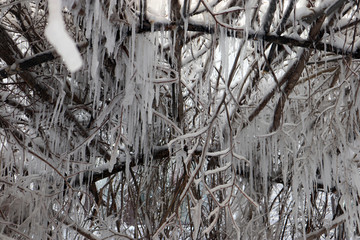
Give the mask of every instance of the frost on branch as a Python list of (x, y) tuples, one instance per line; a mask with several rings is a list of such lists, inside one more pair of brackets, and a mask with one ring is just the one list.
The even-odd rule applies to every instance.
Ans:
[[(52, 1), (1, 1), (0, 37), (0, 235), (16, 239), (106, 239), (240, 239), (351, 239), (359, 236), (360, 211), (358, 207), (360, 186), (359, 165), (359, 35), (357, 1), (292, 1), (182, 1), (128, 0)], [(84, 58), (68, 64), (67, 56), (72, 62), (76, 48), (72, 43), (71, 55), (55, 46), (60, 43), (69, 52), (67, 41), (79, 43)], [(51, 46), (40, 36), (55, 36), (63, 31), (52, 43), (62, 57), (56, 60)], [(71, 74), (62, 66), (62, 58), (70, 69), (82, 61), (84, 66)], [(48, 26), (45, 16), (49, 9)]]

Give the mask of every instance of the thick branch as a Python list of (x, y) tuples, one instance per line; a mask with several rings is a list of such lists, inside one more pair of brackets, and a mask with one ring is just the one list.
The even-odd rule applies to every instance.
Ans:
[[(7, 78), (14, 74), (22, 72), (27, 70), (30, 68), (38, 65), (55, 59), (58, 57), (56, 53), (55, 49), (52, 49), (47, 51), (36, 54), (16, 61), (12, 64), (7, 66), (0, 69), (0, 80)], [(86, 42), (82, 42), (76, 45), (78, 46), (79, 50), (87, 46), (89, 44)]]
[[(264, 32), (256, 32), (248, 29), (247, 36), (247, 40), (264, 41), (279, 45), (287, 45), (291, 47), (295, 47), (308, 48), (321, 51), (325, 51), (339, 55), (349, 55), (355, 59), (360, 59), (360, 49), (356, 49), (353, 51), (343, 48), (335, 46), (329, 43), (321, 42), (316, 43), (312, 41), (286, 36), (280, 36), (276, 34), (271, 34), (265, 35)], [(9, 65), (0, 69), (0, 80), (38, 65), (56, 59), (56, 54), (53, 49), (16, 61), (7, 61), (8, 52), (4, 53), (0, 52), (0, 57), (4, 59)], [(194, 32), (200, 32), (208, 34), (213, 34), (217, 31), (215, 25), (210, 25), (206, 23), (193, 23), (189, 22), (187, 30)], [(153, 24), (153, 31), (170, 31), (179, 26), (183, 27), (179, 23), (171, 22), (165, 23), (157, 22)], [(245, 29), (239, 28), (227, 30), (227, 36), (237, 38), (244, 39), (246, 35)], [(142, 25), (137, 28), (136, 32), (139, 33), (151, 32), (151, 23), (144, 22)], [(86, 41), (78, 44), (79, 49), (87, 46)], [(131, 35), (132, 32), (130, 28), (126, 30), (127, 35)], [(0, 46), (4, 50), (9, 48)], [(10, 64), (7, 62), (14, 62)], [(7, 42), (2, 40), (1, 42)]]
[(271, 0), (269, 4), (268, 10), (265, 16), (263, 21), (263, 25), (262, 28), (265, 34), (268, 34), (269, 30), (270, 30), (271, 24), (273, 21), (274, 14), (276, 10), (277, 4), (277, 0)]
[[(358, 49), (351, 51), (345, 48), (338, 47), (328, 43), (324, 42), (320, 42), (316, 43), (312, 41), (299, 38), (295, 38), (287, 36), (280, 36), (276, 34), (269, 34), (267, 35), (262, 32), (258, 32), (251, 30), (245, 31), (245, 28), (229, 28), (226, 32), (228, 37), (232, 37), (241, 39), (245, 39), (259, 41), (264, 41), (280, 45), (287, 45), (291, 47), (298, 47), (317, 50), (322, 51), (333, 53), (339, 55), (349, 55), (356, 59), (360, 59), (360, 50)], [(209, 34), (214, 34), (217, 28), (214, 24), (202, 23), (189, 22), (187, 30), (194, 32), (201, 32)], [(152, 24), (153, 26), (153, 31), (170, 31), (179, 26), (178, 23), (172, 22), (156, 22)], [(152, 32), (151, 24), (149, 23), (144, 24), (135, 31), (138, 33)], [(131, 29), (128, 29), (126, 34), (131, 35)]]
[[(280, 125), (280, 121), (282, 116), (283, 109), (287, 98), (292, 91), (296, 85), (306, 64), (309, 59), (312, 50), (303, 50), (303, 51), (296, 64), (291, 67), (285, 75), (286, 79), (286, 84), (276, 107), (274, 115), (273, 124), (270, 131), (276, 131)], [(325, 19), (325, 14), (323, 17), (319, 18), (310, 31), (309, 38), (311, 40), (316, 40), (320, 38), (318, 34)]]

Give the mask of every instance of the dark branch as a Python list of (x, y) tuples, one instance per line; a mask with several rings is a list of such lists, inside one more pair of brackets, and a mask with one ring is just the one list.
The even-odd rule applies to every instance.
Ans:
[[(349, 55), (356, 59), (360, 59), (360, 50), (356, 48), (354, 52), (347, 49), (335, 46), (331, 44), (323, 42), (316, 42), (299, 38), (295, 38), (287, 36), (280, 36), (276, 34), (269, 34), (267, 35), (262, 32), (258, 32), (251, 30), (246, 31), (242, 28), (227, 28), (227, 36), (242, 39), (246, 38), (247, 40), (264, 41), (280, 45), (287, 45), (291, 47), (295, 47), (308, 48), (315, 50), (324, 51), (337, 54), (338, 55)], [(180, 25), (174, 22), (170, 22), (166, 23), (157, 22), (151, 24), (149, 23), (145, 23), (135, 31), (138, 33), (142, 33), (154, 31), (170, 31), (178, 27)], [(199, 23), (189, 22), (188, 25), (187, 30), (193, 32), (200, 32), (208, 34), (213, 34), (217, 32), (217, 28), (214, 24), (210, 25), (206, 23)], [(128, 35), (131, 35), (131, 29), (127, 30)]]
[[(17, 73), (28, 70), (30, 68), (38, 65), (55, 59), (58, 57), (56, 53), (55, 49), (52, 49), (47, 51), (36, 54), (16, 61), (16, 62), (9, 66), (9, 65), (0, 69), (0, 80), (1, 80)], [(88, 43), (86, 42), (82, 42), (76, 45), (78, 46), (79, 50), (82, 49), (88, 45)]]
[[(255, 32), (251, 30), (246, 31), (240, 28), (227, 29), (227, 36), (241, 39), (245, 39), (246, 35), (248, 40), (263, 41), (279, 45), (286, 45), (293, 47), (309, 48), (314, 50), (325, 51), (339, 55), (350, 56), (355, 59), (360, 59), (360, 50), (356, 49), (353, 51), (344, 48), (338, 47), (328, 43), (320, 42), (316, 43), (313, 41), (285, 36), (281, 36), (274, 34), (270, 34), (266, 35), (262, 32)], [(16, 73), (23, 71), (40, 64), (53, 60), (57, 57), (54, 49), (52, 49), (17, 61), (13, 64), (0, 69), (0, 80), (8, 77)], [(152, 23), (153, 28), (149, 22), (145, 22), (137, 28), (136, 33), (144, 33), (154, 31), (171, 31), (180, 25), (176, 23)], [(210, 25), (203, 23), (189, 23), (187, 30), (194, 32), (201, 32), (207, 34), (213, 34), (217, 31), (215, 25)], [(78, 48), (83, 48), (87, 46), (87, 42), (78, 43)], [(129, 27), (126, 31), (128, 36), (132, 35)]]

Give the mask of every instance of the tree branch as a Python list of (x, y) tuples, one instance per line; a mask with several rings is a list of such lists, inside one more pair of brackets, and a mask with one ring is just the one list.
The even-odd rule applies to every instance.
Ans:
[[(38, 65), (55, 59), (58, 57), (54, 48), (50, 50), (46, 51), (24, 58), (20, 60), (16, 60), (13, 64), (7, 66), (0, 69), (0, 80), (10, 77), (10, 76), (27, 70), (30, 68)], [(88, 44), (89, 43), (85, 41), (78, 44), (77, 45), (77, 46), (79, 50), (85, 48)]]
[[(296, 47), (307, 48), (315, 50), (324, 51), (338, 55), (349, 55), (355, 59), (360, 59), (360, 49), (358, 48), (353, 51), (330, 44), (329, 43), (321, 42), (316, 43), (312, 41), (299, 38), (295, 38), (287, 36), (281, 36), (277, 34), (266, 34), (263, 32), (256, 32), (252, 30), (247, 30), (247, 38), (245, 29), (239, 28), (233, 28), (226, 31), (228, 37), (258, 41), (264, 41), (278, 45), (287, 45), (291, 47)], [(37, 65), (53, 60), (57, 57), (54, 49), (52, 49), (17, 61), (7, 66), (0, 69), (0, 80), (8, 77), (12, 75), (26, 70)], [(136, 29), (136, 33), (144, 33), (154, 31), (171, 31), (175, 28), (180, 27), (184, 27), (180, 24), (175, 22), (170, 22), (166, 23), (162, 22), (156, 22), (151, 24), (147, 22), (145, 22)], [(213, 24), (189, 22), (187, 30), (194, 32), (201, 32), (207, 34), (214, 34), (216, 31), (216, 26)], [(78, 44), (79, 49), (83, 48), (87, 46), (87, 42), (83, 42)], [(127, 28), (126, 33), (129, 37), (132, 33), (131, 28)], [(0, 54), (0, 57), (4, 59), (6, 63), (6, 54)], [(153, 24), (153, 30), (151, 29)]]
[[(282, 117), (283, 108), (284, 108), (286, 100), (289, 95), (292, 91), (296, 85), (306, 64), (310, 57), (311, 50), (304, 49), (296, 64), (289, 68), (283, 79), (286, 79), (286, 84), (278, 102), (276, 106), (274, 115), (273, 119), (273, 123), (270, 131), (274, 131), (278, 129), (280, 125), (280, 121)], [(315, 41), (321, 38), (318, 34), (325, 19), (325, 14), (317, 20), (317, 21), (312, 27), (309, 34), (309, 40)]]
[(62, 214), (58, 212), (53, 211), (55, 215), (57, 220), (68, 226), (83, 236), (87, 239), (94, 240), (99, 240), (101, 239), (86, 229), (80, 226), (69, 217), (66, 215)]
[[(360, 49), (358, 48), (353, 51), (343, 48), (324, 42), (319, 42), (317, 43), (313, 41), (307, 40), (297, 37), (297, 38), (286, 36), (280, 36), (276, 34), (266, 34), (262, 31), (257, 32), (253, 30), (245, 30), (245, 28), (228, 28), (226, 31), (227, 36), (235, 38), (252, 40), (257, 41), (264, 41), (275, 44), (280, 45), (287, 45), (291, 47), (296, 47), (307, 48), (315, 50), (324, 51), (335, 54), (340, 55), (349, 55), (356, 59), (360, 59)], [(141, 26), (139, 26), (136, 30), (137, 33), (144, 33), (154, 31), (170, 31), (180, 26), (182, 27), (184, 26), (180, 24), (175, 22), (154, 22), (153, 24), (145, 23)], [(187, 30), (193, 32), (200, 32), (208, 34), (213, 34), (217, 31), (216, 25), (212, 24), (204, 23), (197, 23), (189, 21)], [(132, 34), (130, 27), (127, 31), (127, 36)]]
[(299, 238), (299, 240), (302, 239), (312, 240), (313, 239), (317, 239), (322, 235), (329, 232), (331, 230), (335, 228), (339, 225), (345, 222), (346, 221), (346, 217), (344, 214), (340, 216), (333, 220), (330, 226), (325, 226), (318, 230), (310, 233), (305, 236), (307, 237), (303, 237)]

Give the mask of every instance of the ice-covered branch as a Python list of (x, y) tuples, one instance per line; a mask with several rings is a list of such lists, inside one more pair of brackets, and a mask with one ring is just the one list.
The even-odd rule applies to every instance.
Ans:
[(53, 212), (57, 219), (59, 221), (71, 228), (87, 239), (92, 240), (99, 240), (102, 239), (98, 237), (88, 230), (80, 226), (75, 222), (68, 216), (59, 212), (57, 212), (53, 211)]
[(325, 226), (316, 231), (314, 231), (308, 234), (304, 237), (298, 238), (298, 240), (303, 239), (305, 239), (304, 238), (308, 240), (317, 239), (322, 235), (329, 232), (330, 231), (335, 228), (339, 225), (345, 222), (347, 218), (347, 216), (343, 214), (332, 221), (331, 221), (330, 225), (329, 223), (326, 223), (327, 226)]

